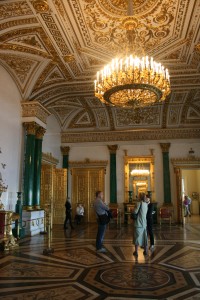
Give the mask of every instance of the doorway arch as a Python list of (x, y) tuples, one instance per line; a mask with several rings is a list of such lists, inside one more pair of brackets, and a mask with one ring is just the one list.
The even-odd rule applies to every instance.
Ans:
[(200, 157), (190, 156), (192, 157), (180, 158), (172, 158), (171, 160), (174, 170), (176, 178), (176, 186), (177, 206), (177, 219), (178, 223), (184, 223), (183, 213), (182, 196), (182, 176), (183, 170), (200, 170)]

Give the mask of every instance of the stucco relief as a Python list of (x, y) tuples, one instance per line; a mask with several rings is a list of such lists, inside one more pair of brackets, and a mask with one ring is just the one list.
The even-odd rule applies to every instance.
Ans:
[(136, 126), (141, 125), (155, 125), (159, 126), (160, 124), (160, 118), (161, 108), (157, 107), (152, 107), (148, 108), (135, 110), (116, 109), (115, 111), (116, 115), (116, 126), (118, 127), (136, 125)]

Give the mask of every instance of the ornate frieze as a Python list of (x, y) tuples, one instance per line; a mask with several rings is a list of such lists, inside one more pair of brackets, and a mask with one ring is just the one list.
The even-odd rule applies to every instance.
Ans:
[(142, 130), (119, 131), (86, 132), (82, 133), (82, 132), (75, 133), (65, 132), (61, 133), (61, 143), (73, 143), (96, 142), (103, 142), (101, 141), (108, 142), (119, 141), (150, 140), (181, 139), (185, 139), (200, 138), (200, 128), (189, 128), (191, 129), (183, 128), (178, 129), (160, 129), (152, 130), (154, 129)]
[(0, 19), (4, 19), (5, 20), (6, 18), (17, 17), (27, 15), (32, 15), (33, 13), (31, 9), (27, 3), (27, 1), (18, 1), (20, 2), (15, 1), (17, 2), (4, 3), (6, 2), (0, 3)]
[(116, 126), (118, 127), (136, 125), (157, 125), (157, 127), (160, 123), (161, 107), (156, 107), (152, 107), (143, 109), (142, 110), (138, 109), (133, 110), (129, 109), (117, 108), (115, 109), (116, 117)]
[(87, 158), (83, 161), (69, 161), (69, 167), (72, 168), (78, 167), (83, 168), (88, 167), (86, 168), (93, 167), (106, 167), (108, 165), (108, 161), (98, 160), (100, 161), (96, 160), (93, 160), (95, 161), (88, 159), (90, 158)]
[(59, 160), (52, 156), (52, 153), (42, 153), (42, 163), (47, 163), (53, 165), (57, 165), (59, 162)]
[(47, 118), (50, 114), (51, 113), (38, 102), (36, 101), (28, 101), (26, 102), (22, 102), (22, 118), (26, 118), (31, 117), (35, 118), (35, 117), (42, 121), (45, 125), (47, 121)]

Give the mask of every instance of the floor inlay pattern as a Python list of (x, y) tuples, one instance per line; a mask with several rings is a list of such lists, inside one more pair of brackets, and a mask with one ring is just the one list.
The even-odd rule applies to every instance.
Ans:
[(51, 247), (55, 250), (51, 255), (44, 255), (43, 250), (47, 248), (47, 236), (41, 235), (30, 238), (26, 238), (19, 241), (19, 248), (9, 253), (0, 252), (0, 299), (11, 300), (74, 300), (95, 299), (99, 300), (140, 299), (148, 300), (152, 299), (173, 300), (200, 300), (200, 249), (198, 224), (183, 227), (179, 226), (164, 226), (156, 226), (154, 230), (156, 242), (155, 249), (145, 258), (143, 254), (143, 249), (139, 249), (139, 255), (137, 259), (133, 257), (134, 248), (132, 244), (132, 225), (124, 226), (119, 229), (113, 227), (107, 229), (104, 246), (108, 249), (106, 253), (96, 253), (95, 246), (96, 224), (88, 225), (83, 224), (72, 230), (63, 231), (62, 226), (55, 226), (52, 233)]

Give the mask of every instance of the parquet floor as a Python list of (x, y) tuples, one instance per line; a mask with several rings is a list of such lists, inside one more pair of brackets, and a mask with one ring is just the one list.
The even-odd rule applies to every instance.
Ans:
[(170, 226), (166, 224), (160, 226), (156, 224), (154, 228), (155, 238), (155, 250), (145, 258), (142, 249), (139, 250), (139, 256), (136, 260), (132, 254), (134, 249), (132, 242), (132, 225), (124, 226), (117, 228), (115, 224), (111, 224), (106, 233), (104, 246), (108, 249), (106, 254), (96, 253), (95, 246), (95, 240), (97, 228), (96, 224), (81, 224), (73, 230), (68, 229), (64, 231), (61, 225), (54, 226), (50, 246), (55, 251), (49, 255), (44, 255), (43, 251), (48, 248), (47, 235), (38, 235), (31, 238), (25, 238), (19, 241), (19, 247), (7, 253), (0, 252), (0, 299), (9, 300), (81, 300), (104, 299), (109, 300), (128, 299), (194, 300), (200, 299), (200, 225), (199, 218), (187, 218), (184, 226), (174, 225)]

